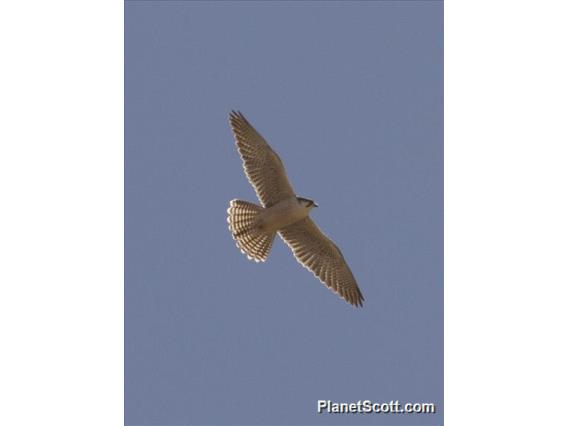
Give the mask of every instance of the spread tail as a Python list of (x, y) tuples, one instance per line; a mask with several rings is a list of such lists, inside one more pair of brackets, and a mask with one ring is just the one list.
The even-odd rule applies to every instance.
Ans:
[(229, 229), (233, 237), (236, 241), (237, 247), (251, 260), (264, 262), (267, 258), (276, 234), (276, 233), (267, 234), (262, 232), (255, 228), (255, 223), (258, 215), (263, 212), (264, 208), (255, 204), (239, 200), (232, 200), (228, 209), (228, 217)]

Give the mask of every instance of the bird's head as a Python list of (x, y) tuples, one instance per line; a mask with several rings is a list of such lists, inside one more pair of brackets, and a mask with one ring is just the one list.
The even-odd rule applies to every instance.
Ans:
[(318, 207), (318, 205), (312, 200), (306, 198), (298, 197), (297, 198), (298, 202), (307, 209), (310, 210), (315, 207)]

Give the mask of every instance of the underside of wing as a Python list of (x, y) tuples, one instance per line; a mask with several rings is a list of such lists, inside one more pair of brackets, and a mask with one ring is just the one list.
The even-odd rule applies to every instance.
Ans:
[(361, 306), (364, 298), (351, 271), (338, 247), (326, 236), (325, 236), (311, 219), (308, 217), (280, 230), (279, 234), (284, 241), (291, 249), (297, 260), (317, 277), (328, 287), (338, 294), (349, 303), (355, 306)]
[(242, 113), (238, 112), (232, 111), (229, 117), (230, 124), (234, 134), (238, 150), (243, 162), (244, 170), (260, 201), (264, 207), (270, 207), (278, 202), (295, 195), (292, 187), (289, 182), (282, 162), (279, 157), (271, 148), (264, 139), (246, 119)]

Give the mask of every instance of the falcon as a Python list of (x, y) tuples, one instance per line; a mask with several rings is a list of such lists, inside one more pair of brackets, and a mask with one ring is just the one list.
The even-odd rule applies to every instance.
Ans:
[(243, 164), (244, 171), (256, 193), (261, 205), (235, 199), (231, 201), (227, 211), (229, 228), (238, 248), (251, 260), (258, 262), (266, 261), (277, 233), (290, 248), (298, 262), (313, 273), (320, 281), (346, 301), (356, 307), (361, 307), (364, 298), (348, 265), (339, 248), (318, 227), (309, 216), (310, 211), (318, 206), (313, 200), (297, 196), (289, 181), (283, 164), (278, 155), (239, 111), (232, 111), (228, 117)]

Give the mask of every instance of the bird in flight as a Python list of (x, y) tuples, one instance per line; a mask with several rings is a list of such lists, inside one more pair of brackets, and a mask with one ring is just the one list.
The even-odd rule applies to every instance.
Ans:
[(229, 120), (243, 164), (244, 170), (259, 199), (262, 206), (242, 200), (232, 200), (227, 211), (228, 217), (229, 229), (238, 247), (251, 260), (264, 262), (267, 258), (277, 232), (290, 248), (299, 263), (308, 269), (328, 287), (349, 303), (357, 307), (361, 307), (364, 298), (348, 265), (340, 250), (318, 227), (309, 216), (310, 211), (318, 205), (313, 201), (296, 195), (287, 177), (283, 163), (277, 154), (240, 112), (231, 111)]

